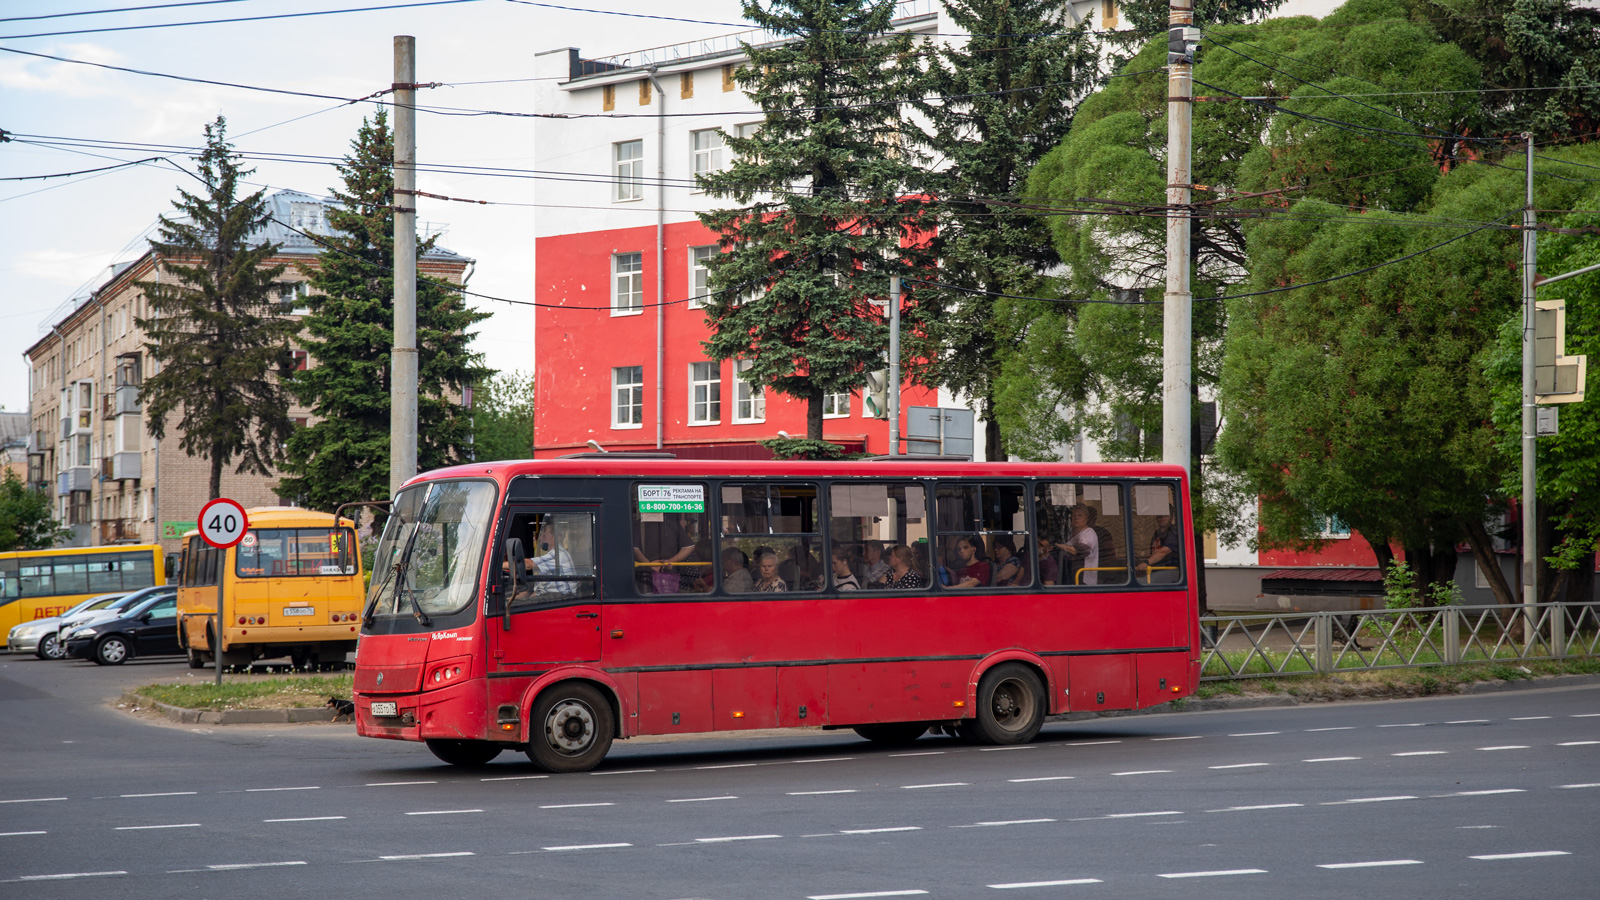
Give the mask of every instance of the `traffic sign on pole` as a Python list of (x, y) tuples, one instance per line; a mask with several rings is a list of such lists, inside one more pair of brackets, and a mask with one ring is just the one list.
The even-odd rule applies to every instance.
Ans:
[(235, 501), (224, 497), (208, 502), (202, 509), (198, 521), (200, 536), (212, 547), (224, 549), (234, 546), (242, 539), (248, 529), (248, 519), (243, 507)]

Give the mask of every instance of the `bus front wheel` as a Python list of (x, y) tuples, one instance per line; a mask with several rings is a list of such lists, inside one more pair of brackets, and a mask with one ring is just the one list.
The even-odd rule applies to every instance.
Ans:
[(978, 686), (975, 718), (963, 721), (959, 727), (962, 737), (976, 743), (1003, 745), (1027, 743), (1035, 738), (1042, 726), (1047, 711), (1044, 689), (1037, 675), (1024, 664), (1008, 662), (993, 667), (982, 676)]
[(429, 750), (440, 760), (450, 765), (465, 768), (477, 768), (485, 765), (497, 757), (503, 748), (501, 745), (486, 741), (468, 740), (430, 739), (425, 742)]
[(588, 684), (574, 681), (555, 685), (545, 691), (533, 705), (530, 716), (530, 732), (526, 755), (538, 768), (557, 773), (589, 771), (597, 766), (609, 749), (615, 728), (611, 706), (599, 690)]

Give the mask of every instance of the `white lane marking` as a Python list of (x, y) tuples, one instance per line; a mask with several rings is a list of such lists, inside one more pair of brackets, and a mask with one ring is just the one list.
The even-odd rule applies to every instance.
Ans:
[(1353, 761), (1360, 760), (1362, 757), (1352, 756), (1341, 756), (1339, 757), (1313, 758), (1301, 760), (1302, 762), (1311, 763), (1315, 763), (1341, 761)]
[(301, 787), (282, 787), (245, 789), (245, 792), (269, 792), (318, 790), (320, 786), (303, 786)]
[(1569, 717), (1583, 718), (1584, 717), (1600, 717), (1600, 713), (1587, 713), (1585, 714), (1573, 714)]
[(1088, 746), (1112, 744), (1120, 744), (1121, 740), (1103, 740), (1099, 741), (1086, 741), (1066, 743), (1060, 746)]
[(1037, 745), (1018, 745), (1014, 746), (988, 747), (983, 748), (979, 748), (980, 752), (991, 752), (1015, 750), (1029, 750), (1038, 749)]
[(1235, 764), (1210, 766), (1209, 768), (1214, 770), (1229, 769), (1235, 769), (1257, 767), (1264, 767), (1271, 764), (1258, 762), (1254, 763)]
[(479, 809), (460, 809), (456, 810), (440, 810), (420, 811), (406, 812), (405, 815), (410, 816), (418, 816), (439, 815), (462, 814), (481, 813), (485, 810)]
[(862, 829), (842, 830), (838, 833), (850, 835), (864, 835), (886, 833), (904, 832), (922, 830), (920, 826), (903, 826), (901, 827), (886, 827)]
[(802, 764), (819, 763), (839, 761), (850, 761), (857, 758), (852, 757), (840, 757), (836, 758), (805, 759), (797, 760), (792, 760), (787, 762), (794, 764)]
[(1034, 819), (1011, 820), (993, 821), (984, 821), (966, 825), (950, 826), (956, 828), (994, 827), (1016, 825), (1048, 823), (1057, 822), (1055, 818), (1038, 818)]
[(942, 755), (947, 751), (919, 751), (917, 752), (910, 752), (889, 754), (890, 758), (903, 757), (910, 757), (936, 755)]
[(20, 836), (39, 835), (43, 835), (47, 833), (46, 831), (20, 831), (18, 832), (14, 832), (0, 833), (0, 837)]
[(122, 798), (143, 798), (173, 796), (183, 796), (194, 795), (198, 792), (192, 791), (181, 791), (177, 792), (143, 793), (118, 795)]
[(473, 856), (475, 853), (471, 851), (458, 851), (456, 852), (447, 852), (380, 856), (379, 860), (390, 861), (400, 861)]
[(1411, 865), (1423, 864), (1421, 860), (1401, 859), (1399, 860), (1386, 860), (1325, 864), (1317, 864), (1317, 868), (1332, 869), (1345, 869), (1379, 867)]
[(94, 877), (126, 875), (128, 871), (122, 870), (113, 871), (68, 873), (28, 876), (21, 876), (17, 881), (34, 881), (59, 880)]
[(303, 866), (308, 864), (304, 861), (280, 861), (276, 862), (250, 863), (206, 865), (206, 870), (225, 871), (242, 870), (262, 868)]
[(783, 836), (775, 834), (757, 835), (732, 836), (722, 837), (699, 838), (694, 839), (696, 843), (720, 843), (771, 839), (777, 839)]
[(1342, 730), (1354, 730), (1355, 726), (1339, 726), (1335, 727), (1324, 727), (1309, 729), (1305, 729), (1306, 733), (1317, 732), (1335, 731)]
[(918, 789), (947, 787), (964, 786), (970, 786), (970, 783), (958, 783), (940, 783), (909, 785), (903, 785), (900, 789)]
[(1495, 746), (1476, 748), (1481, 751), (1498, 751), (1503, 750), (1530, 749), (1529, 745), (1502, 745)]
[(1557, 786), (1561, 789), (1571, 789), (1594, 788), (1600, 787), (1600, 783), (1585, 783), (1581, 784), (1570, 784)]
[(1324, 802), (1319, 805), (1336, 805), (1364, 803), (1396, 801), (1417, 799), (1417, 796), (1405, 795), (1363, 798), (1354, 798), (1342, 801)]
[(1445, 796), (1481, 796), (1525, 792), (1525, 789), (1491, 789), (1489, 790), (1465, 791), (1456, 792), (1452, 795), (1442, 795)]
[(701, 766), (693, 767), (698, 770), (706, 770), (723, 769), (745, 767), (755, 767), (757, 763), (740, 763), (736, 764), (725, 764)]
[(1416, 723), (1405, 723), (1383, 724), (1375, 726), (1381, 728), (1406, 727), (1421, 727), (1427, 724), (1418, 722)]
[(821, 795), (844, 794), (849, 794), (859, 792), (855, 789), (840, 789), (838, 790), (804, 791), (796, 792), (786, 792), (791, 796), (806, 796)]
[(929, 894), (924, 890), (870, 890), (864, 894), (812, 894), (805, 900), (864, 900), (868, 897), (920, 897), (924, 894)]
[(36, 798), (18, 799), (0, 800), (0, 804), (23, 803), (64, 801), (69, 798), (63, 797), (48, 797), (46, 798)]
[(1153, 812), (1143, 812), (1133, 813), (1111, 814), (1106, 815), (1100, 818), (1112, 819), (1146, 817), (1174, 815), (1182, 815), (1183, 811), (1155, 811)]
[(730, 795), (694, 798), (669, 799), (665, 802), (671, 803), (702, 802), (729, 800), (735, 800), (739, 797)]
[(994, 884), (986, 885), (993, 889), (1021, 889), (1043, 887), (1079, 885), (1084, 884), (1102, 883), (1100, 879), (1087, 878), (1083, 879), (1071, 879), (1048, 881)]
[(542, 805), (538, 808), (545, 809), (564, 809), (577, 808), (604, 807), (613, 806), (614, 804), (610, 802), (595, 802), (591, 803), (584, 803), (562, 804)]
[(1161, 874), (1156, 877), (1172, 879), (1255, 874), (1266, 874), (1268, 870), (1256, 869), (1233, 869), (1231, 870), (1219, 870)]
[(179, 828), (202, 827), (200, 823), (186, 823), (182, 824), (169, 824), (137, 826), (120, 826), (115, 828), (115, 830), (154, 830)]
[(1588, 740), (1583, 741), (1574, 741), (1558, 743), (1557, 746), (1582, 746), (1600, 744), (1600, 741)]
[(568, 851), (625, 848), (632, 847), (632, 843), (601, 843), (597, 844), (569, 845), (548, 846), (541, 849), (554, 852)]
[(1269, 731), (1267, 732), (1243, 733), (1229, 734), (1228, 736), (1233, 737), (1264, 736), (1277, 735), (1281, 733), (1277, 731)]
[(345, 820), (346, 816), (320, 816), (318, 817), (307, 817), (285, 818), (271, 819), (263, 820), (264, 823), (280, 823), (299, 822), (324, 821)]
[(1487, 723), (1489, 719), (1472, 719), (1468, 720), (1454, 720), (1445, 722), (1444, 724), (1451, 725), (1468, 724)]
[(1076, 776), (1047, 776), (1043, 777), (1036, 777), (1007, 779), (1011, 783), (1026, 783), (1065, 780), (1073, 780)]
[(1480, 860), (1494, 860), (1517, 859), (1572, 855), (1566, 851), (1532, 851), (1527, 852), (1480, 855), (1473, 856), (1469, 858)]
[(1136, 770), (1130, 771), (1111, 773), (1115, 776), (1129, 776), (1151, 774), (1163, 774), (1170, 773), (1174, 770)]
[(480, 782), (488, 782), (544, 779), (550, 777), (546, 775), (519, 775), (517, 776), (504, 776), (480, 778)]
[(1425, 751), (1415, 751), (1395, 753), (1391, 754), (1392, 756), (1401, 757), (1424, 756), (1433, 755), (1446, 755), (1449, 751), (1431, 750)]
[(1545, 720), (1552, 718), (1551, 716), (1527, 716), (1523, 717), (1513, 717), (1509, 719), (1512, 721), (1522, 721)]
[(400, 782), (366, 783), (365, 786), (405, 786), (418, 785), (437, 784), (437, 781), (404, 781)]
[(1456, 826), (1457, 829), (1462, 830), (1489, 829), (1496, 829), (1504, 826), (1486, 825), (1472, 825), (1468, 826)]
[(1279, 804), (1271, 804), (1240, 806), (1208, 810), (1205, 812), (1251, 811), (1260, 810), (1301, 807), (1305, 804), (1297, 803), (1283, 803)]
[(654, 769), (637, 769), (635, 770), (597, 771), (588, 773), (589, 775), (594, 776), (625, 775), (652, 773), (657, 771)]
[[(1200, 739), (1204, 736), (1201, 735), (1193, 735), (1189, 736), (1162, 737), (1150, 739), (1153, 741), (1174, 741)], [(1060, 882), (1063, 883), (1072, 883), (1070, 882)]]

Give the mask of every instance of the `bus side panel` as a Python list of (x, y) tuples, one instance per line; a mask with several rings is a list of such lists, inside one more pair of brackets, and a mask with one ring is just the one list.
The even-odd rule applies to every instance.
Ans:
[(878, 722), (947, 720), (961, 717), (962, 711), (953, 704), (965, 696), (967, 677), (973, 664), (966, 660), (944, 661), (923, 660), (911, 662), (851, 663), (830, 665), (829, 719), (831, 724), (865, 724)]
[(712, 702), (712, 676), (709, 670), (642, 672), (638, 674), (639, 694), (639, 734), (660, 734), (706, 732), (713, 730)]
[(713, 726), (715, 730), (736, 730), (777, 727), (777, 669), (773, 667), (737, 667), (712, 670), (712, 695), (714, 714)]
[(1163, 703), (1186, 695), (1190, 690), (1188, 683), (1191, 665), (1188, 651), (1138, 654), (1137, 664), (1137, 707), (1143, 708)]
[(822, 665), (788, 666), (778, 669), (778, 723), (781, 727), (800, 726), (815, 726), (831, 724), (832, 720), (828, 706), (828, 666)]
[(1131, 654), (1090, 654), (1069, 657), (1069, 685), (1070, 711), (1078, 712), (1133, 708), (1135, 699), (1135, 657)]

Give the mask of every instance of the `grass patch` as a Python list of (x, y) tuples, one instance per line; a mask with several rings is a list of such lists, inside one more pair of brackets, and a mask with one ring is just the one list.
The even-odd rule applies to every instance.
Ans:
[(1241, 678), (1224, 681), (1203, 682), (1194, 695), (1196, 699), (1227, 695), (1270, 695), (1287, 693), (1305, 701), (1393, 697), (1427, 696), (1454, 692), (1474, 683), (1527, 680), (1543, 676), (1582, 674), (1600, 674), (1600, 659), (1582, 659), (1530, 661), (1515, 664), (1497, 663), (1469, 663), (1421, 668), (1401, 668), (1370, 671), (1340, 671), (1324, 674), (1309, 673), (1267, 678)]
[(311, 708), (324, 706), (330, 696), (351, 697), (353, 679), (351, 673), (313, 675), (228, 675), (220, 686), (209, 677), (202, 680), (191, 676), (173, 683), (149, 684), (132, 689), (130, 693), (141, 698), (184, 708), (206, 710)]

